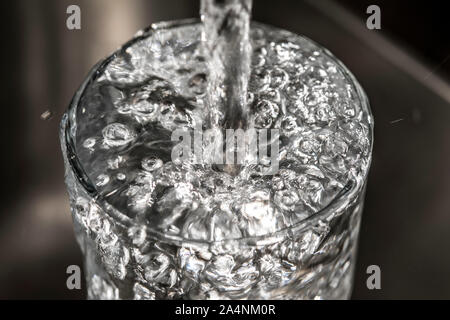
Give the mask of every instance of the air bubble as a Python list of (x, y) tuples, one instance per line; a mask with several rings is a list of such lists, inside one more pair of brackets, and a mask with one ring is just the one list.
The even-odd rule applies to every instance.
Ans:
[(169, 268), (170, 261), (169, 257), (162, 253), (155, 253), (150, 257), (149, 262), (149, 266), (146, 267), (145, 272), (145, 276), (147, 280), (151, 282), (163, 276), (165, 271)]
[(327, 122), (331, 121), (335, 119), (335, 114), (331, 107), (328, 104), (322, 103), (316, 108), (315, 115), (316, 121), (323, 122)]
[(98, 176), (96, 180), (96, 186), (101, 187), (102, 187), (108, 184), (110, 180), (109, 176), (104, 174), (102, 174)]
[(278, 117), (279, 112), (279, 108), (277, 104), (267, 100), (261, 100), (256, 104), (255, 111), (255, 117), (254, 124), (255, 122), (255, 127), (260, 128), (270, 128), (275, 119)]
[(155, 300), (155, 293), (151, 291), (147, 288), (138, 283), (136, 283), (133, 288), (134, 296), (133, 300)]
[(131, 106), (133, 113), (146, 117), (150, 117), (155, 114), (158, 108), (158, 104), (149, 102), (147, 101), (141, 101)]
[(288, 82), (289, 80), (289, 76), (287, 72), (280, 68), (275, 68), (270, 72), (271, 80), (271, 87), (279, 89), (284, 87)]
[(105, 144), (111, 147), (120, 147), (125, 145), (133, 141), (136, 137), (135, 133), (127, 126), (119, 123), (114, 123), (109, 125), (102, 131), (104, 139)]
[(126, 175), (122, 173), (118, 173), (116, 176), (117, 180), (122, 181), (126, 180)]
[(294, 210), (295, 206), (299, 200), (299, 197), (296, 191), (292, 190), (283, 190), (275, 193), (274, 200), (277, 205), (283, 210)]
[(157, 158), (153, 157), (149, 157), (149, 158), (144, 159), (141, 164), (143, 169), (149, 172), (152, 172), (159, 169), (163, 166), (163, 161)]
[(252, 74), (251, 78), (250, 79), (250, 86), (253, 90), (254, 92), (258, 92), (264, 90), (265, 90), (269, 87), (271, 80), (271, 78), (269, 72), (264, 69), (255, 69)]
[(89, 138), (85, 140), (83, 144), (83, 147), (87, 149), (93, 150), (93, 146), (94, 147), (96, 143), (96, 139), (94, 138)]
[(281, 127), (286, 134), (290, 134), (298, 128), (297, 122), (295, 118), (291, 116), (288, 116), (284, 118), (281, 123)]

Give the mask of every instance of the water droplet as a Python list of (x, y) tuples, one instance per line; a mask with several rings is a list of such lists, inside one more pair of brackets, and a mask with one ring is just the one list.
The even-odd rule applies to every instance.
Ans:
[(46, 111), (42, 113), (40, 117), (42, 118), (40, 119), (47, 121), (52, 119), (53, 117), (53, 112), (49, 110), (46, 110)]

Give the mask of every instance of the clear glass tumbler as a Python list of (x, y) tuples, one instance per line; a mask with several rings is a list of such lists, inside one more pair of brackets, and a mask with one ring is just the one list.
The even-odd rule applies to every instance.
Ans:
[[(128, 213), (117, 209), (98, 188), (79, 159), (77, 133), (83, 126), (79, 118), (80, 106), (91, 84), (102, 75), (107, 67), (116, 58), (115, 54), (96, 65), (74, 97), (62, 121), (60, 134), (65, 166), (66, 182), (69, 193), (76, 237), (84, 256), (85, 270), (89, 299), (348, 299), (351, 293), (356, 252), (368, 170), (371, 154), (373, 124), (367, 98), (357, 81), (343, 65), (328, 53), (356, 89), (358, 106), (370, 117), (367, 136), (370, 146), (367, 166), (362, 176), (356, 176), (348, 181), (328, 204), (313, 214), (287, 227), (265, 235), (210, 241), (190, 239), (156, 230), (145, 224), (134, 223)], [(122, 48), (122, 52), (159, 32), (176, 30), (199, 25), (195, 21), (182, 21), (156, 25), (142, 32)]]

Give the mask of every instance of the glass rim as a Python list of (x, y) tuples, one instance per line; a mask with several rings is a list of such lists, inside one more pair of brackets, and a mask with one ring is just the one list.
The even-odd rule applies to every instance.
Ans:
[[(370, 147), (368, 153), (368, 159), (367, 168), (360, 179), (351, 179), (326, 206), (307, 217), (277, 231), (263, 235), (217, 240), (209, 240), (186, 238), (179, 235), (169, 234), (155, 229), (144, 223), (147, 238), (152, 238), (172, 243), (189, 244), (193, 246), (229, 244), (243, 242), (250, 246), (272, 244), (282, 241), (288, 237), (292, 237), (313, 226), (321, 220), (328, 217), (338, 210), (357, 202), (361, 194), (364, 194), (366, 183), (372, 160), (374, 136), (373, 137), (374, 123), (369, 101), (364, 91), (356, 78), (341, 61), (332, 54), (329, 50), (307, 37), (287, 31), (294, 35), (303, 38), (317, 46), (331, 59), (337, 64), (347, 79), (353, 86), (357, 94), (361, 107), (367, 111), (369, 122), (369, 134)], [(186, 19), (157, 22), (140, 31), (130, 40), (109, 56), (94, 65), (72, 99), (66, 112), (61, 122), (60, 133), (64, 151), (63, 155), (68, 166), (74, 176), (76, 181), (83, 189), (93, 202), (99, 206), (107, 215), (123, 228), (127, 228), (133, 225), (132, 219), (117, 209), (99, 194), (87, 175), (84, 171), (75, 151), (74, 139), (71, 135), (71, 131), (76, 129), (76, 112), (79, 103), (84, 94), (86, 88), (99, 77), (112, 60), (121, 52), (141, 41), (152, 36), (154, 32), (199, 24), (199, 18)], [(286, 30), (256, 22), (251, 23), (256, 26), (265, 26), (269, 28), (286, 32)]]

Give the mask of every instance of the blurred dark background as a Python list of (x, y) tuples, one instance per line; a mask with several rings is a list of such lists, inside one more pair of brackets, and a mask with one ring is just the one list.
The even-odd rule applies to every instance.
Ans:
[[(342, 0), (269, 1), (255, 0), (253, 19), (306, 35), (328, 48), (347, 65), (360, 81), (368, 94), (376, 121), (374, 154), (361, 230), (353, 299), (450, 299), (450, 88), (448, 80), (450, 76), (450, 22), (442, 1)], [(59, 121), (72, 96), (92, 66), (133, 36), (136, 31), (158, 21), (198, 16), (199, 1), (157, 0), (14, 0), (1, 3), (5, 26), (1, 47), (8, 56), (2, 60), (2, 151), (2, 185), (0, 212), (0, 299), (73, 299), (85, 297), (85, 291), (69, 291), (66, 287), (66, 267), (74, 264), (81, 265), (81, 254), (74, 239), (63, 177), (63, 165), (58, 138)], [(80, 5), (82, 13), (82, 31), (69, 31), (66, 27), (66, 8), (72, 4)], [(382, 274), (382, 289), (370, 291), (366, 286), (366, 268), (373, 264), (380, 265)], [(375, 4), (381, 7), (382, 30), (366, 29), (367, 6)], [(53, 112), (53, 119), (41, 120), (41, 114), (47, 110)]]

